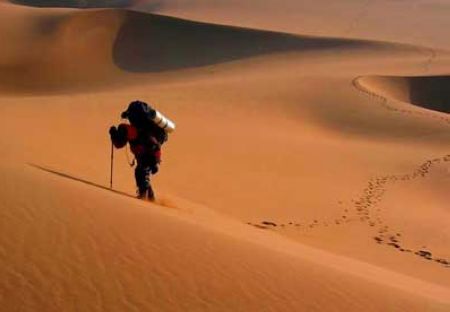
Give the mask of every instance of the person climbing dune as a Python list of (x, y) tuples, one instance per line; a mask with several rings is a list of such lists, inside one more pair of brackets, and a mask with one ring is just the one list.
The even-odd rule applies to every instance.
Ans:
[(125, 147), (128, 142), (130, 148), (135, 157), (137, 164), (135, 168), (135, 177), (137, 188), (137, 197), (141, 199), (146, 199), (151, 201), (155, 201), (155, 195), (152, 187), (150, 183), (150, 175), (158, 173), (161, 160), (161, 146), (168, 140), (168, 134), (175, 129), (174, 123), (168, 119), (159, 112), (146, 103), (141, 101), (132, 101), (129, 105), (126, 111), (122, 112), (121, 119), (127, 119), (130, 123), (122, 123), (117, 126), (110, 126), (109, 133), (113, 146), (118, 149)]

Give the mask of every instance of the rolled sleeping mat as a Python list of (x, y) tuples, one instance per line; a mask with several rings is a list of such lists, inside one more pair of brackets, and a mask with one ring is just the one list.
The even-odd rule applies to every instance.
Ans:
[(155, 123), (167, 133), (170, 133), (174, 131), (175, 130), (175, 126), (174, 122), (173, 122), (160, 113), (159, 111), (155, 110), (154, 111), (154, 115), (152, 119)]

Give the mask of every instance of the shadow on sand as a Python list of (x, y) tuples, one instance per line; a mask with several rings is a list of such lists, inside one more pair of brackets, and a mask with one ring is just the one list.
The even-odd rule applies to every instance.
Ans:
[(91, 186), (105, 190), (124, 196), (138, 200), (136, 197), (129, 194), (121, 191), (115, 190), (106, 186), (102, 185), (86, 180), (79, 178), (60, 172), (47, 168), (32, 163), (28, 163), (28, 165), (32, 167), (52, 174), (68, 179), (72, 180)]
[(430, 109), (450, 114), (450, 76), (430, 76), (428, 77), (408, 77), (409, 87), (410, 85), (409, 91), (412, 103)]
[(440, 76), (412, 76), (408, 77), (394, 76), (368, 76), (360, 78), (359, 79), (366, 87), (369, 91), (375, 87), (380, 91), (377, 92), (382, 92), (385, 97), (409, 103), (432, 110), (450, 114), (450, 76), (446, 75)]
[(327, 38), (300, 36), (290, 34), (211, 24), (191, 21), (166, 16), (130, 11), (126, 11), (124, 20), (115, 40), (113, 50), (114, 63), (122, 69), (133, 72), (158, 72), (211, 65), (267, 54), (293, 51), (324, 50), (342, 48), (351, 49), (368, 46), (379, 47), (380, 43), (358, 40), (352, 40), (336, 38)]
[(132, 5), (137, 1), (133, 0), (10, 0), (10, 2), (15, 4), (27, 6), (38, 7), (45, 7), (68, 8), (123, 8), (128, 7)]

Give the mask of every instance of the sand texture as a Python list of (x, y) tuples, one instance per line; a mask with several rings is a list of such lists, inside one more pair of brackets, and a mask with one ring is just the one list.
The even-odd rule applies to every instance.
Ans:
[[(172, 0), (150, 1), (58, 1), (0, 1), (0, 127), (0, 311), (429, 311), (450, 312), (450, 53), (448, 3), (444, 1), (294, 1)], [(120, 122), (120, 112), (134, 99), (147, 101), (176, 122), (177, 128), (164, 146), (160, 173), (152, 178), (157, 198), (155, 203), (136, 200), (133, 170), (128, 166), (126, 150), (114, 151), (114, 190), (109, 189), (111, 147), (107, 128)]]

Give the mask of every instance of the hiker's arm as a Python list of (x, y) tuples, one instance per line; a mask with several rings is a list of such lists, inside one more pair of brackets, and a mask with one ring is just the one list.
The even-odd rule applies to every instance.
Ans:
[(113, 144), (117, 149), (121, 148), (125, 146), (127, 142), (127, 139), (126, 132), (124, 136), (124, 134), (121, 128), (122, 127), (117, 128), (114, 126), (112, 126), (109, 130), (110, 137)]

